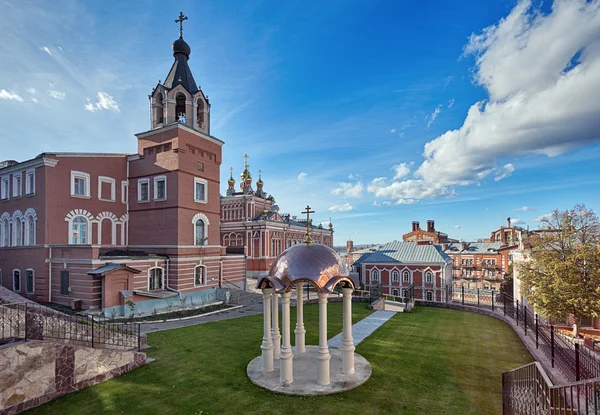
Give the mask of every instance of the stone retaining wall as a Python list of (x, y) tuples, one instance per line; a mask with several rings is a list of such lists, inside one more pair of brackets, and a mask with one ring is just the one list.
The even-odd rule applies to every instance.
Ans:
[(0, 347), (0, 415), (11, 415), (43, 404), (62, 395), (82, 389), (127, 372), (144, 364), (146, 360), (146, 354), (137, 352), (108, 349), (95, 349), (77, 345), (37, 341), (8, 344)]

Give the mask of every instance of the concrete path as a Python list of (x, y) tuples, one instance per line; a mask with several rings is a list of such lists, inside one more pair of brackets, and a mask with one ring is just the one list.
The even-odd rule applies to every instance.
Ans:
[[(354, 345), (358, 345), (378, 328), (390, 319), (397, 312), (393, 311), (376, 311), (359, 322), (358, 322), (352, 326)], [(328, 346), (331, 348), (341, 348), (341, 339), (342, 333), (340, 333), (328, 340)]]

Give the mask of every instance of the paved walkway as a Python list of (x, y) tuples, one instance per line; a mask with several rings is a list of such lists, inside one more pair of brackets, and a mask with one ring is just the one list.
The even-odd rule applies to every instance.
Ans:
[[(370, 335), (378, 328), (390, 319), (397, 312), (393, 311), (376, 311), (359, 322), (358, 322), (352, 326), (352, 332), (355, 347)], [(340, 333), (328, 340), (328, 346), (331, 348), (341, 348), (341, 339), (342, 333)]]

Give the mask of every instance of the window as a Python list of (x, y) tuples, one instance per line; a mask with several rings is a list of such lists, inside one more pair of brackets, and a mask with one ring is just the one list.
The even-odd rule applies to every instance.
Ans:
[(392, 294), (394, 297), (398, 297), (399, 295), (399, 291), (398, 289), (394, 289), (392, 290)]
[(139, 179), (138, 182), (138, 202), (148, 202), (149, 200), (149, 179), (145, 178), (146, 179)]
[(75, 197), (79, 197), (90, 198), (90, 175), (87, 173), (76, 171), (71, 171), (71, 196)]
[(0, 241), (0, 245), (4, 247), (9, 247), (10, 245), (10, 227), (8, 219), (2, 219), (0, 223), (0, 235), (1, 239)]
[(406, 282), (410, 282), (410, 275), (409, 271), (405, 271), (407, 270), (403, 271), (403, 281)]
[(433, 276), (431, 272), (429, 271), (427, 271), (425, 277), (426, 283), (432, 283)]
[(36, 236), (36, 226), (35, 221), (36, 223), (34, 216), (31, 215), (27, 217), (26, 228), (27, 226), (27, 245), (35, 245), (36, 241), (35, 242)]
[(197, 286), (201, 286), (206, 285), (206, 266), (200, 265), (199, 265), (195, 267), (194, 272), (194, 285)]
[(13, 271), (13, 291), (20, 292), (20, 270), (16, 269), (14, 270)]
[(78, 216), (72, 219), (71, 226), (71, 244), (88, 244), (88, 222), (86, 218), (82, 216)]
[(392, 280), (393, 282), (397, 282), (399, 279), (399, 275), (398, 271), (393, 271), (392, 274)]
[(157, 120), (155, 121), (158, 123), (162, 123), (164, 122), (163, 115), (164, 114), (163, 109), (163, 99), (164, 101), (163, 95), (160, 93), (156, 95), (155, 102), (157, 104), (156, 111)]
[(181, 123), (185, 124), (186, 122), (186, 98), (184, 94), (179, 92), (176, 96), (176, 116), (179, 123)]
[(28, 169), (26, 173), (26, 180), (25, 185), (26, 191), (26, 195), (31, 195), (35, 194), (35, 170), (33, 169)]
[(371, 279), (374, 281), (378, 281), (379, 279), (379, 271), (377, 270), (372, 270), (371, 273)]
[(165, 176), (159, 176), (154, 178), (154, 200), (166, 200), (167, 198), (167, 180)]
[(431, 291), (427, 291), (426, 294), (426, 301), (433, 301), (433, 293)]
[(31, 269), (27, 269), (26, 272), (26, 291), (29, 295), (34, 293), (34, 271)]
[(194, 225), (194, 235), (195, 233), (194, 245), (199, 246), (205, 245), (206, 240), (205, 239), (205, 224), (203, 220), (201, 219), (197, 219)]
[(60, 289), (61, 295), (69, 295), (70, 291), (70, 278), (69, 271), (67, 270), (61, 270), (60, 277)]
[(204, 113), (204, 103), (200, 97), (197, 101), (197, 118), (198, 128), (203, 129), (204, 129), (205, 124)]
[(13, 222), (13, 246), (21, 246), (22, 244), (22, 234), (23, 236), (22, 227), (22, 223), (21, 218), (15, 218)]
[(122, 181), (121, 184), (121, 200), (123, 204), (127, 204), (128, 202), (128, 182), (126, 181)]
[(22, 175), (23, 174), (20, 173), (13, 175), (13, 197), (20, 197), (22, 194)]
[(115, 179), (109, 177), (103, 176), (98, 176), (98, 200), (113, 201), (113, 203), (116, 199), (116, 188), (115, 183), (116, 183)]
[(203, 172), (204, 172), (205, 166), (204, 162), (202, 161), (198, 161), (198, 171)]
[(149, 268), (148, 290), (150, 291), (155, 290), (161, 290), (163, 287), (163, 272), (162, 268), (151, 268), (150, 270)]
[(10, 184), (9, 177), (5, 176), (1, 178), (0, 197), (2, 199), (8, 199), (10, 196)]
[(194, 178), (194, 199), (196, 202), (205, 203), (207, 202), (207, 192), (206, 194), (207, 186), (207, 181), (203, 179), (198, 178)]

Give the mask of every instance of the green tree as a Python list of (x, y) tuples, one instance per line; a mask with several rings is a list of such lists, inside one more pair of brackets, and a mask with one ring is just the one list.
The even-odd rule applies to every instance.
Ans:
[(512, 297), (514, 296), (513, 287), (513, 264), (511, 263), (508, 268), (506, 274), (504, 275), (503, 280), (500, 287), (500, 290), (502, 294), (507, 296)]
[(595, 213), (583, 205), (576, 205), (573, 209), (564, 211), (556, 210), (542, 220), (542, 227), (530, 239), (530, 248), (527, 253), (525, 262), (520, 268), (521, 287), (523, 295), (532, 303), (538, 312), (550, 318), (561, 319), (570, 314), (574, 317), (573, 335), (577, 337), (581, 320), (585, 318), (598, 317), (600, 313), (600, 224)]

